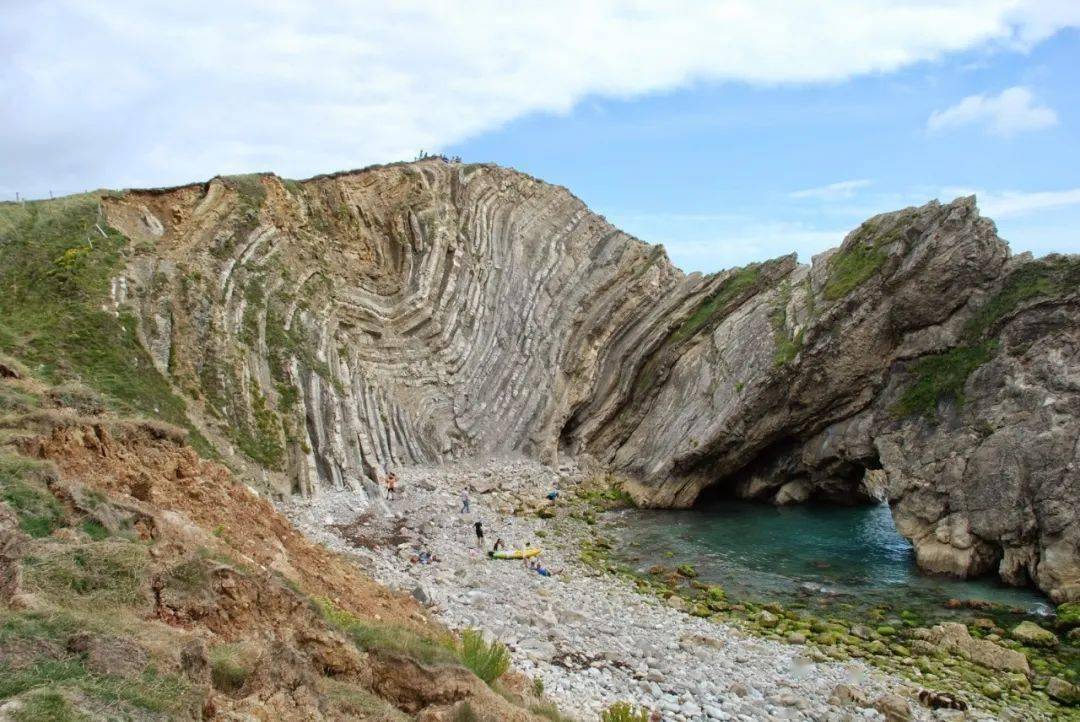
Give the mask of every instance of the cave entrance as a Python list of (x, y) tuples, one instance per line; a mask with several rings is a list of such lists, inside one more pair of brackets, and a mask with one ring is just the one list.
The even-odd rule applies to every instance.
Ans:
[(787, 438), (772, 444), (757, 455), (754, 460), (735, 473), (719, 479), (700, 493), (694, 507), (705, 508), (733, 500), (752, 500), (780, 506), (794, 505), (812, 501), (845, 506), (879, 505), (886, 499), (886, 477), (876, 453), (868, 453), (862, 457), (834, 458), (825, 460), (810, 468), (802, 463), (802, 444), (798, 439)]

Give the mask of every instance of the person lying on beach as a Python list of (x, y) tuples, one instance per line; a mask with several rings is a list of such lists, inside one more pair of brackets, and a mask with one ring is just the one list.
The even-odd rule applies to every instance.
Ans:
[(424, 549), (419, 552), (419, 554), (411, 558), (412, 563), (428, 564), (440, 561), (437, 555), (432, 554), (429, 550)]

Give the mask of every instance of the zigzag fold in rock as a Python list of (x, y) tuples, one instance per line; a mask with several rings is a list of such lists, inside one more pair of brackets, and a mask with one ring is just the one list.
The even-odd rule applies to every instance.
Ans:
[(876, 216), (848, 235), (841, 246), (802, 266), (791, 256), (710, 275), (685, 274), (671, 265), (663, 249), (627, 236), (562, 188), (493, 165), (464, 165), (435, 158), (294, 182), (267, 175), (217, 178), (205, 184), (110, 195), (105, 200), (108, 221), (133, 241), (135, 253), (125, 276), (114, 284), (117, 303), (134, 308), (155, 363), (189, 399), (199, 422), (230, 458), (284, 493), (314, 494), (325, 487), (371, 489), (385, 468), (479, 455), (521, 453), (552, 464), (565, 455), (588, 460), (623, 476), (641, 505), (689, 507), (704, 493), (730, 493), (780, 504), (820, 498), (846, 503), (886, 498), (924, 569), (963, 576), (995, 572), (1013, 584), (1033, 582), (1057, 601), (1080, 598), (1080, 298), (1080, 258), (1013, 256), (970, 197)]

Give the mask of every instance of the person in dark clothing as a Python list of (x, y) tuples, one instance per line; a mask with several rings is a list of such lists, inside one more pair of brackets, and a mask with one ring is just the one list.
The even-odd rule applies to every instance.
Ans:
[(505, 549), (505, 544), (501, 538), (497, 538), (493, 546), (493, 552), (501, 549)]
[(479, 518), (474, 523), (474, 527), (477, 540), (478, 547), (483, 548), (483, 540), (484, 536), (482, 522)]

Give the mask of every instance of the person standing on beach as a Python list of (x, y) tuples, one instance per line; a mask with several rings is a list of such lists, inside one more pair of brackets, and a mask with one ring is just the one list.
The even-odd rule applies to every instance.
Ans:
[(482, 549), (484, 545), (484, 536), (482, 523), (481, 519), (477, 518), (473, 525), (475, 532), (477, 540), (478, 547)]
[(394, 472), (388, 472), (386, 483), (387, 490), (386, 497), (387, 500), (393, 500), (396, 491), (397, 477)]
[(459, 513), (462, 514), (466, 514), (470, 512), (470, 501), (469, 496), (467, 490), (462, 490), (461, 496), (462, 506)]

